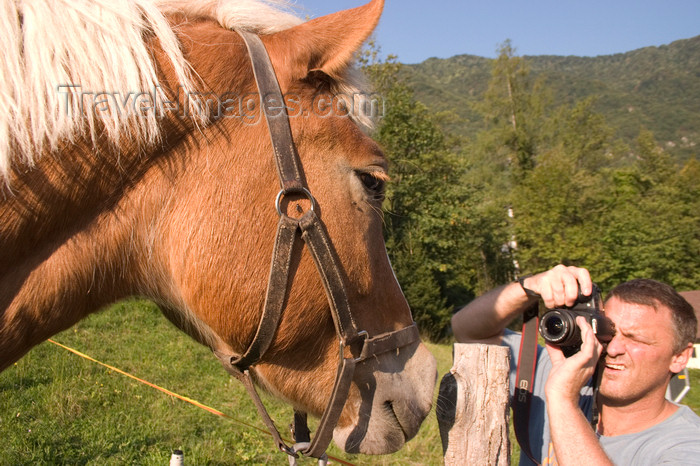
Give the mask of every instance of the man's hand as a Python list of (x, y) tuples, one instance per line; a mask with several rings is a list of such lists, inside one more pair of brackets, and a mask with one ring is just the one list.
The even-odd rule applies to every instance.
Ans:
[(581, 388), (585, 385), (592, 376), (603, 350), (603, 346), (596, 337), (591, 327), (584, 317), (579, 316), (575, 320), (581, 331), (582, 344), (580, 351), (566, 359), (560, 347), (547, 343), (546, 347), (552, 363), (552, 367), (545, 386), (545, 393), (549, 403), (551, 398), (553, 402), (566, 401), (573, 402), (577, 405)]
[(592, 282), (589, 273), (586, 269), (572, 266), (558, 265), (552, 269), (526, 278), (523, 282), (524, 287), (529, 289), (539, 294), (547, 308), (552, 308), (564, 306), (572, 306), (575, 302), (578, 296), (579, 284), (583, 295), (588, 296), (592, 293)]
[[(456, 340), (462, 342), (500, 343), (503, 332), (508, 323), (520, 315), (538, 299), (527, 295), (517, 281), (494, 289), (474, 300), (453, 316), (452, 327)], [(554, 268), (542, 273), (528, 277), (523, 280), (524, 287), (540, 295), (546, 306), (550, 308), (573, 305), (577, 298), (579, 284), (584, 295), (589, 295), (592, 291), (592, 283), (588, 271), (582, 268), (559, 265)]]
[(603, 349), (590, 326), (583, 317), (577, 317), (576, 322), (581, 330), (582, 342), (580, 351), (566, 359), (560, 348), (547, 344), (547, 350), (553, 365), (545, 386), (545, 390), (551, 437), (558, 464), (563, 466), (581, 464), (581, 459), (586, 458), (586, 464), (607, 465), (612, 464), (600, 445), (594, 431), (583, 414), (578, 405), (581, 388), (592, 376)]

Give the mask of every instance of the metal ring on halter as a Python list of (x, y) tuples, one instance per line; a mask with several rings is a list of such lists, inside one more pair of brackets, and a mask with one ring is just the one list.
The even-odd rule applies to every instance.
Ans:
[[(340, 344), (340, 360), (344, 359), (344, 351), (345, 345), (341, 339)], [(367, 340), (368, 336), (368, 332), (364, 330), (357, 332), (357, 337), (364, 337), (364, 340)], [(360, 362), (361, 358), (355, 358), (354, 361), (356, 363)]]
[[(310, 447), (310, 442), (302, 442), (295, 444), (291, 447), (293, 451), (297, 453), (307, 449)], [(325, 452), (318, 460), (318, 466), (326, 466), (328, 463), (328, 457)], [(289, 466), (297, 466), (297, 457), (289, 455), (291, 456), (288, 456)]]
[(280, 190), (275, 200), (275, 205), (278, 215), (281, 216), (283, 215), (281, 208), (281, 201), (284, 196), (290, 194), (303, 194), (311, 202), (311, 206), (310, 210), (314, 212), (316, 205), (315, 199), (312, 195), (309, 190), (303, 187), (285, 190), (285, 189)]

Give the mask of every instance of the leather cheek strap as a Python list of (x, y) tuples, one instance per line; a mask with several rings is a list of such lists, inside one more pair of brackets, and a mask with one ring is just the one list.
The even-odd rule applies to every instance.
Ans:
[[(352, 314), (340, 264), (323, 224), (314, 211), (315, 201), (305, 184), (301, 165), (293, 140), (289, 120), (283, 105), (284, 100), (267, 52), (260, 38), (255, 34), (239, 31), (251, 58), (255, 78), (261, 98), (261, 108), (269, 129), (281, 190), (277, 197), (276, 206), (280, 216), (273, 254), (265, 303), (257, 330), (243, 355), (237, 356), (215, 351), (224, 368), (242, 382), (253, 400), (260, 415), (275, 440), (279, 449), (296, 458), (299, 450), (305, 455), (319, 458), (323, 456), (346, 401), (356, 365), (376, 355), (401, 348), (418, 340), (419, 336), (415, 323), (405, 328), (369, 338), (367, 332), (359, 330)], [(340, 360), (331, 396), (315, 436), (306, 449), (298, 445), (291, 448), (286, 445), (268, 414), (254, 386), (249, 368), (261, 360), (273, 341), (285, 306), (295, 239), (299, 232), (311, 255), (323, 282), (336, 332), (340, 342)], [(279, 202), (283, 196), (291, 193), (302, 194), (311, 201), (311, 208), (300, 218), (292, 218), (282, 213)], [(354, 350), (353, 357), (345, 358), (342, 350), (345, 345)], [(309, 431), (307, 427), (299, 429)]]
[[(406, 346), (420, 339), (418, 329), (415, 323), (402, 329), (365, 339), (358, 358), (342, 358), (339, 363), (332, 393), (318, 427), (316, 434), (308, 448), (298, 451), (307, 456), (320, 458), (325, 452), (332, 439), (333, 431), (336, 426), (345, 404), (356, 366), (374, 356)], [(237, 358), (231, 355), (216, 350), (214, 353), (227, 371), (243, 383), (259, 414), (275, 441), (280, 450), (292, 456), (296, 456), (296, 451), (283, 441), (274, 423), (267, 412), (254, 386), (249, 370), (240, 371), (233, 363)], [(304, 418), (303, 426), (308, 431)]]

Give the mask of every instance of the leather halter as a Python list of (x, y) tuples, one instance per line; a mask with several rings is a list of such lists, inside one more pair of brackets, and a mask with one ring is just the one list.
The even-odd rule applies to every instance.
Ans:
[[(245, 41), (252, 62), (255, 79), (260, 95), (261, 109), (264, 113), (270, 134), (281, 188), (275, 202), (279, 219), (264, 309), (255, 336), (243, 355), (237, 356), (214, 351), (226, 370), (243, 382), (280, 450), (294, 457), (299, 453), (321, 459), (332, 438), (332, 434), (345, 404), (356, 365), (374, 356), (406, 346), (420, 339), (416, 323), (402, 329), (370, 337), (366, 331), (359, 329), (353, 317), (339, 264), (323, 224), (315, 212), (315, 201), (304, 180), (302, 167), (294, 144), (282, 94), (275, 73), (264, 45), (258, 36), (249, 32), (237, 31)], [(296, 235), (300, 232), (303, 241), (308, 247), (324, 285), (340, 346), (339, 364), (331, 397), (324, 412), (314, 439), (309, 442), (304, 413), (295, 413), (295, 429), (296, 445), (292, 447), (286, 445), (266, 411), (254, 387), (249, 368), (259, 362), (271, 344), (277, 329), (286, 300), (292, 257)], [(299, 218), (288, 217), (281, 207), (282, 199), (288, 195), (302, 195), (310, 201), (311, 207)], [(349, 347), (352, 357), (344, 357), (344, 347)]]

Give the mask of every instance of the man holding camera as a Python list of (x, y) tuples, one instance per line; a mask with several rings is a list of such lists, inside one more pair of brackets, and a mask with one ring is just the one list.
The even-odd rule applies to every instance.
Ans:
[[(581, 348), (567, 359), (561, 348), (548, 343), (545, 351), (539, 348), (529, 420), (529, 445), (535, 460), (542, 464), (700, 464), (700, 418), (687, 407), (674, 404), (664, 398), (671, 376), (683, 369), (691, 355), (697, 327), (697, 319), (691, 306), (670, 286), (651, 280), (641, 279), (624, 283), (611, 291), (604, 305), (605, 315), (615, 326), (614, 334), (604, 349), (585, 318), (575, 318), (581, 333)], [(452, 317), (452, 327), (457, 341), (505, 344), (511, 348), (511, 397), (514, 392), (515, 373), (521, 342), (520, 335), (507, 329), (507, 325), (540, 298), (549, 309), (573, 306), (580, 294), (591, 295), (593, 286), (587, 269), (560, 265), (550, 270), (498, 288), (476, 299)], [(590, 422), (594, 393), (591, 379), (602, 354), (604, 358), (597, 401), (600, 416), (595, 431)], [(531, 460), (521, 453), (521, 464), (532, 464)]]

